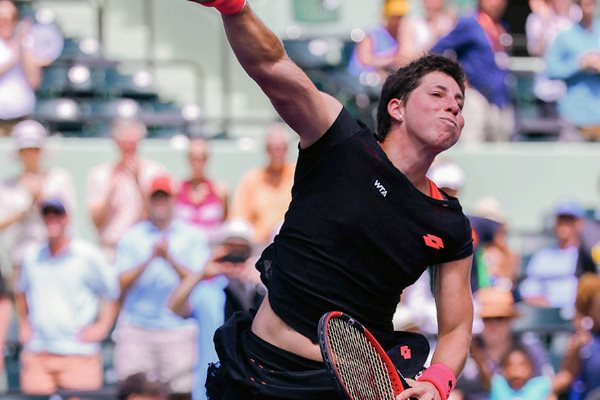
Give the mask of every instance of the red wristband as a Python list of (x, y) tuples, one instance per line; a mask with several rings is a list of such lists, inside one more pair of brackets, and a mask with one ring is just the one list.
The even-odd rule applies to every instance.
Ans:
[(427, 368), (417, 380), (429, 382), (435, 386), (439, 393), (442, 400), (446, 400), (456, 384), (456, 378), (451, 368), (441, 363), (436, 363)]
[(246, 0), (216, 0), (208, 1), (190, 0), (201, 4), (208, 7), (213, 7), (217, 9), (220, 13), (225, 14), (237, 14), (243, 9), (246, 4)]

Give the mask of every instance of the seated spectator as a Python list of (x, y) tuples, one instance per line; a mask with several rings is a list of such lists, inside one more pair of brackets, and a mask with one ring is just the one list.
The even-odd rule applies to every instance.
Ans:
[(382, 82), (388, 76), (389, 72), (398, 68), (408, 61), (401, 56), (401, 46), (404, 44), (399, 42), (401, 34), (402, 27), (410, 8), (409, 0), (385, 0), (383, 8), (383, 12), (384, 22), (368, 31), (365, 38), (357, 44), (350, 59), (349, 70), (350, 74), (358, 77), (365, 73), (378, 73)]
[(39, 248), (29, 250), (25, 255), (15, 292), (15, 298), (19, 319), (19, 335), (24, 348), (21, 357), (20, 386), (23, 393), (31, 395), (51, 395), (59, 389), (78, 390), (97, 390), (103, 385), (103, 366), (100, 343), (108, 334), (113, 325), (117, 311), (118, 288), (115, 271), (106, 261), (101, 251), (94, 245), (72, 236), (69, 232), (70, 217), (66, 206), (58, 199), (50, 199), (43, 202), (40, 209), (47, 232), (47, 243)]
[(487, 399), (491, 388), (492, 376), (500, 370), (501, 362), (513, 346), (519, 346), (525, 349), (532, 361), (534, 376), (545, 374), (551, 374), (552, 368), (547, 351), (543, 345), (534, 334), (515, 335), (512, 330), (513, 321), (518, 314), (514, 304), (514, 299), (510, 291), (496, 287), (480, 288), (475, 296), (479, 309), (479, 315), (484, 323), (482, 333), (474, 335), (471, 347), (471, 356), (468, 360), (462, 375), (457, 382), (457, 391), (462, 393), (467, 400)]
[(554, 398), (552, 394), (551, 379), (547, 376), (534, 376), (533, 371), (533, 363), (527, 351), (517, 346), (509, 350), (502, 360), (499, 371), (493, 375), (491, 389), (490, 400), (512, 400), (517, 399), (540, 400), (545, 400)]
[(271, 239), (275, 230), (279, 227), (291, 200), (291, 189), (293, 184), (295, 165), (286, 160), (290, 137), (284, 124), (277, 124), (272, 126), (267, 134), (265, 148), (268, 160), (265, 167), (253, 169), (244, 174), (236, 190), (231, 207), (231, 218), (239, 218), (249, 222), (254, 230), (254, 241), (259, 245), (266, 245)]
[(119, 382), (117, 390), (117, 400), (168, 400), (168, 389), (166, 385), (161, 382), (155, 377), (150, 376), (150, 374), (142, 373), (137, 373), (127, 377), (123, 381)]
[(454, 27), (456, 23), (456, 17), (453, 13), (449, 11), (445, 0), (421, 0), (423, 15), (411, 15), (407, 20), (403, 27), (400, 39), (402, 44), (400, 51), (404, 59), (411, 61), (428, 53), (432, 46), (442, 37), (449, 33)]
[(4, 230), (3, 235), (5, 249), (12, 268), (16, 268), (20, 265), (25, 253), (31, 248), (36, 247), (44, 243), (46, 239), (46, 227), (39, 212), (39, 205), (42, 200), (50, 198), (59, 198), (73, 216), (75, 212), (76, 195), (73, 180), (69, 172), (59, 167), (48, 168), (44, 167), (44, 151), (47, 134), (45, 127), (35, 120), (26, 120), (15, 125), (12, 131), (12, 138), (20, 166), (21, 171), (15, 176), (6, 180), (0, 184), (0, 230)]
[(153, 374), (168, 385), (172, 397), (188, 397), (192, 390), (193, 370), (196, 360), (197, 329), (193, 321), (186, 320), (171, 312), (167, 305), (169, 297), (178, 284), (190, 274), (202, 269), (209, 255), (208, 241), (202, 231), (185, 222), (173, 217), (175, 183), (169, 175), (163, 173), (152, 180), (146, 195), (148, 218), (133, 226), (117, 244), (116, 263), (122, 295), (122, 306), (114, 336), (114, 364), (118, 380), (122, 380), (133, 373), (144, 372)]
[(582, 137), (591, 140), (600, 140), (600, 115), (597, 111), (600, 107), (600, 45), (600, 24), (595, 16), (597, 0), (576, 0), (582, 11), (581, 21), (570, 28), (558, 34), (546, 54), (546, 72), (550, 78), (563, 80), (567, 86), (567, 94), (558, 101), (558, 109), (560, 116), (578, 129)]
[[(545, 55), (547, 48), (551, 45), (558, 33), (568, 29), (581, 18), (581, 9), (573, 4), (572, 0), (529, 0), (531, 12), (527, 18), (525, 27), (528, 53), (532, 56), (541, 57)], [(548, 117), (557, 117), (556, 103), (566, 92), (566, 84), (561, 80), (551, 80), (544, 72), (536, 74), (533, 92), (542, 105), (542, 115)]]
[(600, 392), (600, 276), (593, 274), (585, 274), (580, 279), (577, 291), (576, 307), (578, 314), (576, 321), (575, 332), (569, 340), (561, 368), (555, 379), (555, 388), (558, 393), (563, 393), (571, 387), (571, 394), (570, 399), (599, 399)]
[(24, 45), (32, 24), (30, 20), (25, 20), (19, 23), (18, 9), (12, 0), (0, 0), (0, 136), (7, 136), (16, 124), (30, 116), (34, 109), (35, 103), (35, 95), (34, 90), (39, 86), (41, 78), (41, 68), (49, 64), (49, 60), (40, 59)]
[(191, 172), (190, 178), (182, 182), (175, 200), (175, 215), (180, 218), (204, 230), (210, 239), (225, 219), (227, 212), (227, 188), (206, 176), (206, 165), (209, 158), (209, 144), (204, 138), (192, 138), (189, 144), (188, 153), (188, 161)]
[(579, 238), (584, 212), (579, 204), (571, 201), (559, 203), (554, 212), (554, 227), (553, 231), (557, 244), (539, 250), (533, 254), (525, 270), (526, 278), (520, 283), (520, 293), (526, 303), (544, 307), (558, 307), (574, 310), (577, 286), (577, 266), (580, 245)]
[[(169, 302), (171, 310), (183, 317), (190, 317), (196, 320), (199, 326), (198, 345), (198, 362), (195, 387), (193, 395), (194, 400), (206, 399), (205, 383), (208, 365), (219, 360), (213, 342), (214, 333), (234, 312), (258, 309), (266, 291), (253, 264), (252, 249), (252, 228), (246, 221), (233, 219), (224, 223), (218, 235), (218, 245), (213, 251), (212, 256), (203, 270), (187, 277), (173, 293)], [(221, 276), (212, 278), (216, 273)]]
[(144, 201), (145, 195), (154, 176), (166, 170), (162, 165), (154, 161), (141, 157), (138, 153), (139, 144), (146, 135), (146, 127), (141, 121), (128, 119), (120, 119), (113, 124), (111, 135), (119, 151), (119, 158), (116, 162), (110, 161), (96, 166), (89, 172), (88, 181), (87, 205), (93, 222), (98, 232), (100, 242), (110, 260), (114, 260), (114, 249), (118, 241), (129, 228), (146, 217)]
[(490, 141), (507, 141), (514, 130), (514, 115), (508, 90), (508, 54), (512, 41), (501, 19), (507, 5), (507, 0), (477, 0), (477, 11), (474, 15), (461, 18), (451, 32), (441, 38), (431, 49), (433, 53), (446, 55), (455, 58), (463, 66), (469, 85), (466, 90), (463, 112), (465, 123), (461, 136), (461, 143), (468, 143)]

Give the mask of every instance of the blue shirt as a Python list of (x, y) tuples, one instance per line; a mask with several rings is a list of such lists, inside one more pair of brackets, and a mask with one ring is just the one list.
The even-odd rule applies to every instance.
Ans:
[(228, 284), (227, 278), (220, 276), (207, 281), (200, 282), (190, 294), (189, 301), (192, 317), (197, 323), (199, 327), (198, 336), (198, 361), (195, 376), (195, 383), (192, 395), (194, 400), (207, 400), (206, 393), (205, 383), (207, 375), (207, 370), (209, 363), (213, 363), (219, 360), (214, 346), (213, 337), (215, 332), (224, 322), (226, 295), (224, 291)]
[[(202, 269), (209, 255), (209, 249), (207, 239), (201, 230), (175, 218), (167, 230), (163, 231), (159, 229), (149, 221), (142, 221), (131, 228), (118, 243), (116, 254), (116, 264), (119, 274), (129, 271), (139, 266), (150, 258), (154, 247), (166, 235), (168, 239), (168, 254), (179, 263), (191, 271), (198, 271)], [(127, 292), (119, 319), (119, 324), (123, 323), (147, 329), (174, 329), (194, 322), (185, 320), (174, 313), (167, 306), (169, 297), (180, 281), (179, 276), (171, 265), (162, 258), (154, 258)]]
[(501, 107), (509, 103), (509, 95), (507, 85), (507, 70), (499, 67), (492, 47), (483, 29), (474, 16), (461, 18), (454, 29), (436, 43), (430, 52), (448, 55), (456, 55), (456, 59), (463, 67), (469, 84), (479, 92), (491, 103)]
[(502, 375), (495, 374), (492, 379), (492, 383), (490, 396), (490, 400), (546, 400), (551, 393), (551, 382), (549, 377), (543, 376), (539, 376), (529, 379), (521, 389), (514, 389), (510, 387), (506, 379)]
[(526, 269), (526, 279), (521, 283), (520, 288), (521, 295), (526, 298), (541, 296), (547, 299), (551, 307), (563, 307), (572, 308), (574, 307), (578, 281), (575, 275), (579, 253), (578, 248), (573, 246), (564, 249), (554, 246), (552, 247), (544, 248), (535, 253), (530, 260)]
[[(398, 43), (396, 40), (388, 31), (384, 26), (376, 26), (367, 33), (372, 43), (373, 52), (377, 57), (392, 56), (397, 52), (398, 47)], [(358, 76), (364, 72), (373, 72), (377, 71), (377, 68), (365, 65), (361, 62), (358, 56), (358, 46), (355, 46), (353, 52), (348, 68), (351, 75)]]
[(564, 80), (567, 86), (567, 93), (559, 102), (559, 112), (566, 120), (578, 126), (600, 125), (600, 73), (582, 70), (579, 64), (582, 56), (590, 52), (600, 52), (600, 21), (594, 21), (592, 29), (588, 31), (578, 24), (567, 30), (559, 33), (547, 51), (545, 58), (547, 73), (550, 78)]
[(115, 300), (118, 298), (118, 283), (114, 267), (108, 263), (99, 249), (92, 244), (79, 239), (72, 239), (67, 249), (53, 257), (46, 245), (26, 254), (17, 285), (17, 292), (25, 294), (28, 310), (28, 317), (34, 337), (26, 344), (26, 350), (34, 352), (45, 352), (61, 355), (91, 355), (101, 350), (99, 344), (83, 342), (77, 338), (82, 328), (93, 323), (97, 319), (100, 298)]

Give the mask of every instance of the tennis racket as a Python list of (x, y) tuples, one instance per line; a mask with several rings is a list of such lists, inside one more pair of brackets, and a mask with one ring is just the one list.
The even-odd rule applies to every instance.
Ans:
[(372, 334), (360, 323), (348, 315), (338, 311), (325, 313), (321, 318), (318, 327), (319, 345), (326, 367), (336, 382), (340, 392), (348, 400), (394, 400), (398, 394), (409, 387), (388, 356)]

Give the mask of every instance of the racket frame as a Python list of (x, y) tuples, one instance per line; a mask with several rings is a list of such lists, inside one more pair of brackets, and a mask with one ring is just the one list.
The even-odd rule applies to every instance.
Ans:
[(345, 396), (347, 400), (357, 400), (352, 397), (346, 388), (340, 375), (333, 359), (328, 332), (328, 322), (334, 318), (341, 319), (355, 328), (366, 337), (369, 342), (374, 348), (387, 370), (391, 385), (396, 396), (409, 387), (405, 380), (398, 371), (389, 357), (371, 332), (359, 322), (347, 314), (339, 311), (332, 311), (326, 313), (320, 318), (318, 326), (318, 336), (320, 349), (325, 364), (328, 370), (333, 377), (341, 393)]

